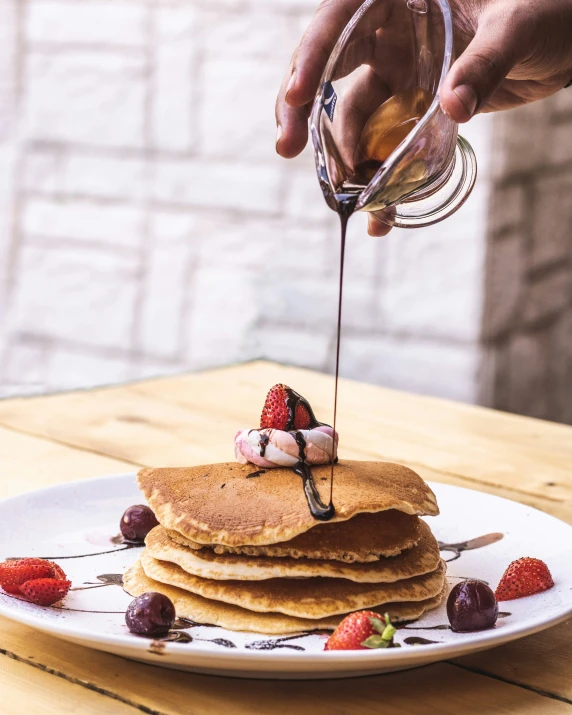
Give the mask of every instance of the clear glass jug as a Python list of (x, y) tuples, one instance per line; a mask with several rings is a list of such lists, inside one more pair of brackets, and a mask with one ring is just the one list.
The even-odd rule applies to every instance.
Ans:
[(408, 228), (431, 225), (454, 213), (466, 200), (474, 185), (477, 169), (475, 155), (469, 143), (458, 135), (457, 125), (441, 110), (439, 92), (453, 60), (453, 28), (450, 8), (446, 0), (366, 0), (349, 22), (339, 39), (325, 68), (310, 118), (310, 130), (314, 147), (317, 173), (324, 196), (329, 206), (338, 212), (342, 203), (350, 201), (356, 210), (375, 211), (387, 224)]

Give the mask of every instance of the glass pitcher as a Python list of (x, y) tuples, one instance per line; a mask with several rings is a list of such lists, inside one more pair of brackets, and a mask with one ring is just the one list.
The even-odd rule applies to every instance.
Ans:
[(450, 8), (446, 0), (366, 0), (348, 23), (332, 52), (323, 74), (309, 121), (319, 182), (328, 205), (339, 213), (342, 204), (349, 202), (358, 210), (381, 212), (377, 216), (390, 225), (406, 228), (425, 226), (438, 222), (455, 212), (468, 197), (475, 183), (477, 168), (475, 155), (469, 143), (458, 135), (457, 126), (441, 109), (439, 91), (453, 61), (453, 28)]

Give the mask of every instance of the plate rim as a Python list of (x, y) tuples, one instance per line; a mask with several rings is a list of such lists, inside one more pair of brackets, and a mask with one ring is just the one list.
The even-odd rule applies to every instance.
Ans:
[[(476, 632), (472, 639), (456, 642), (441, 642), (407, 650), (397, 649), (362, 651), (326, 651), (312, 652), (260, 651), (241, 650), (220, 652), (196, 643), (190, 650), (188, 644), (165, 642), (164, 654), (178, 657), (187, 655), (187, 660), (200, 658), (205, 667), (213, 666), (229, 659), (246, 668), (262, 664), (312, 666), (319, 667), (328, 663), (344, 665), (355, 664), (352, 669), (366, 669), (370, 666), (390, 667), (398, 662), (435, 661), (463, 655), (510, 642), (550, 628), (564, 621), (572, 615), (572, 601), (553, 614), (549, 619), (523, 626), (515, 622), (502, 631), (492, 629)], [(56, 622), (47, 621), (27, 612), (13, 610), (3, 598), (0, 602), (0, 615), (51, 635), (89, 647), (112, 646), (127, 648), (135, 655), (149, 652), (149, 645), (152, 639), (134, 638), (132, 634), (113, 635), (87, 632)], [(11, 502), (16, 502), (27, 497), (68, 490), (99, 482), (130, 479), (135, 480), (137, 472), (124, 472), (61, 483), (3, 498), (0, 502), (0, 510)], [(427, 481), (429, 487), (459, 492), (485, 495), (489, 499), (499, 500), (533, 512), (571, 530), (572, 526), (563, 520), (529, 505), (486, 492), (441, 482)]]

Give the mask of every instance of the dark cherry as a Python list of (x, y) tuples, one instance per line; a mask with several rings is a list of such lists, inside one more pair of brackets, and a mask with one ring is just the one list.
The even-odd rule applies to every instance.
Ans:
[(496, 623), (498, 615), (498, 604), (491, 588), (483, 582), (475, 579), (471, 579), (456, 584), (449, 595), (447, 602), (447, 614), (453, 631), (458, 632), (478, 631), (492, 628)]
[(130, 632), (140, 635), (154, 637), (166, 635), (175, 622), (176, 615), (174, 605), (168, 597), (158, 592), (147, 592), (134, 599), (129, 605), (126, 611), (125, 620)]
[(143, 542), (148, 533), (159, 524), (152, 510), (147, 505), (133, 505), (128, 508), (121, 517), (120, 524), (120, 529), (123, 536), (126, 540), (136, 542)]

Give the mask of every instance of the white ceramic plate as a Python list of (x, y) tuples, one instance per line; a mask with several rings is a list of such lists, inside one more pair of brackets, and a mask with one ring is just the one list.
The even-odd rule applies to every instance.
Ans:
[(471, 634), (460, 634), (450, 631), (444, 605), (415, 622), (399, 629), (395, 638), (403, 647), (388, 650), (323, 652), (326, 635), (304, 634), (283, 639), (257, 634), (231, 632), (220, 628), (180, 623), (181, 629), (172, 631), (169, 637), (178, 641), (152, 641), (128, 633), (123, 614), (131, 598), (121, 589), (119, 576), (135, 561), (140, 550), (110, 541), (117, 535), (120, 516), (129, 505), (142, 502), (133, 473), (55, 486), (0, 502), (0, 558), (24, 556), (50, 557), (58, 560), (77, 589), (70, 592), (63, 607), (42, 608), (0, 593), (0, 614), (69, 641), (108, 652), (170, 668), (245, 677), (302, 678), (349, 677), (409, 668), (495, 646), (533, 633), (563, 621), (572, 613), (572, 571), (569, 558), (572, 527), (533, 508), (475, 491), (433, 483), (442, 516), (428, 520), (438, 540), (448, 546), (442, 553), (448, 561), (449, 587), (465, 576), (487, 580), (494, 589), (509, 562), (524, 555), (542, 558), (550, 567), (556, 586), (543, 594), (500, 604), (501, 615), (494, 629)]

